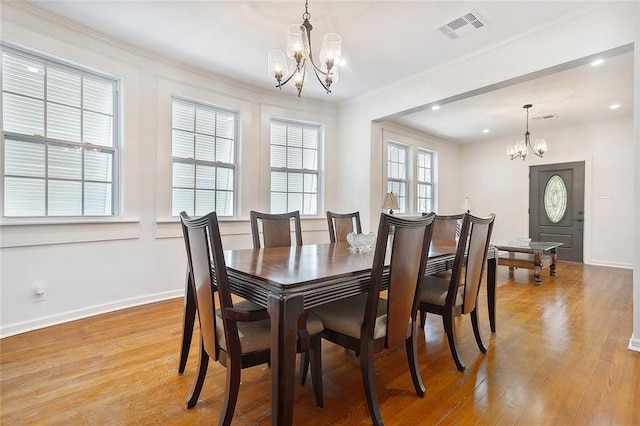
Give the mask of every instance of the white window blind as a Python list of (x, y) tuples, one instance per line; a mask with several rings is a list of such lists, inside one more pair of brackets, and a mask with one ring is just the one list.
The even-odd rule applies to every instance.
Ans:
[(271, 201), (271, 213), (282, 213), (299, 210), (302, 215), (317, 215), (319, 210), (319, 168), (321, 127), (317, 125), (305, 124), (281, 120), (272, 120), (270, 130)]
[(118, 161), (117, 121), (118, 89), (116, 81), (76, 67), (56, 62), (42, 57), (2, 46), (2, 73), (3, 148), (4, 160), (2, 164), (3, 217), (110, 216), (115, 215), (116, 185), (116, 169)]
[(398, 203), (400, 208), (399, 213), (407, 213), (407, 197), (408, 175), (407, 165), (408, 163), (408, 147), (396, 143), (390, 142), (388, 144), (387, 170), (388, 174), (387, 185), (388, 192), (394, 192), (398, 199)]
[(434, 211), (433, 194), (433, 172), (433, 153), (423, 149), (417, 149), (417, 213), (426, 213)]
[(182, 99), (174, 98), (172, 102), (172, 156), (173, 160), (172, 183), (172, 213), (175, 217), (185, 210), (188, 214), (200, 216), (216, 210), (218, 216), (231, 216), (235, 215), (236, 173), (237, 118), (236, 112)]

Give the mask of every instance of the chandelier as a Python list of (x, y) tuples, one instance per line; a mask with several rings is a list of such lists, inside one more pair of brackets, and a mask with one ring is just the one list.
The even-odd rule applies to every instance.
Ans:
[(527, 104), (522, 107), (527, 110), (526, 119), (526, 126), (525, 139), (514, 143), (515, 144), (507, 146), (507, 154), (511, 160), (516, 158), (520, 158), (524, 161), (528, 153), (529, 148), (538, 157), (542, 158), (547, 149), (547, 145), (544, 139), (536, 139), (532, 146), (530, 139), (530, 133), (528, 128), (529, 116), (529, 110), (532, 106), (532, 104)]
[[(293, 24), (288, 27), (286, 55), (280, 50), (271, 50), (268, 55), (268, 70), (270, 76), (275, 78), (279, 89), (288, 82), (298, 91), (299, 98), (307, 78), (307, 58), (316, 77), (327, 93), (331, 92), (330, 87), (338, 81), (338, 67), (341, 56), (342, 40), (341, 36), (335, 33), (329, 33), (324, 36), (319, 56), (320, 66), (316, 66), (311, 50), (311, 32), (313, 28), (310, 22), (311, 15), (308, 11), (308, 0), (306, 0), (302, 24)], [(290, 66), (288, 65), (287, 56), (292, 61)]]

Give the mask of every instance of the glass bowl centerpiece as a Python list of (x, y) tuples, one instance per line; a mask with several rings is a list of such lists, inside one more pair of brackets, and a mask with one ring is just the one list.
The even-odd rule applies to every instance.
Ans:
[(355, 253), (360, 252), (366, 252), (371, 250), (371, 247), (375, 241), (375, 236), (373, 232), (366, 234), (357, 234), (353, 232), (347, 234), (347, 241), (351, 247), (350, 250)]

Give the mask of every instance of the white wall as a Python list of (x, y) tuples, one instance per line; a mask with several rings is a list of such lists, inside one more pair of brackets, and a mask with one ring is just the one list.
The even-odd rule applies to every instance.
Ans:
[[(640, 49), (640, 24), (636, 29), (636, 50), (634, 66), (635, 88), (634, 101), (634, 123), (635, 149), (634, 158), (635, 162), (634, 183), (634, 209), (635, 215), (634, 219), (635, 227), (635, 249), (633, 282), (634, 286), (633, 299), (634, 308), (633, 325), (633, 332), (629, 344), (630, 349), (640, 352), (640, 225), (638, 225), (638, 221), (640, 209), (640, 54), (636, 52)], [(636, 16), (640, 14), (640, 6), (638, 6), (638, 12)]]
[[(44, 221), (3, 220), (0, 226), (2, 235), (0, 257), (0, 335), (5, 336), (106, 311), (183, 295), (186, 258), (179, 223), (170, 212), (171, 177), (171, 95), (177, 95), (236, 109), (240, 115), (240, 183), (239, 217), (221, 223), (225, 248), (251, 247), (248, 213), (251, 209), (269, 211), (268, 131), (270, 117), (275, 116), (323, 124), (325, 139), (324, 162), (333, 165), (338, 154), (336, 135), (337, 114), (335, 106), (309, 101), (283, 92), (259, 90), (163, 59), (112, 41), (18, 3), (2, 2), (1, 33), (3, 43), (43, 52), (59, 58), (111, 74), (122, 80), (122, 156), (123, 160), (122, 215), (108, 222), (76, 221), (53, 225)], [(337, 208), (333, 195), (339, 186), (333, 174), (325, 173), (323, 184), (327, 192), (319, 218), (303, 220), (304, 239), (307, 243), (328, 241), (324, 208)], [(45, 300), (33, 302), (32, 292), (36, 283), (46, 286)]]
[[(508, 240), (518, 236), (527, 236), (529, 231), (529, 166), (578, 161), (585, 161), (585, 220), (584, 225), (585, 263), (628, 268), (633, 268), (633, 236), (627, 227), (619, 224), (634, 224), (633, 193), (634, 153), (633, 120), (629, 118), (591, 123), (587, 126), (571, 127), (545, 131), (544, 135), (550, 149), (542, 159), (531, 155), (525, 160), (509, 160), (505, 153), (510, 140), (500, 140), (487, 143), (465, 145), (462, 150), (461, 161), (464, 177), (461, 192), (469, 195), (473, 204), (474, 212), (481, 215), (493, 212), (497, 214), (493, 240)], [(612, 199), (600, 199), (597, 194), (612, 193)]]

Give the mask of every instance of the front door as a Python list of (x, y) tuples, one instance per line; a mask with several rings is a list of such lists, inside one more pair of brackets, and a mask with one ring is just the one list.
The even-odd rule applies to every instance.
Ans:
[(530, 167), (529, 218), (529, 236), (534, 241), (560, 242), (564, 244), (557, 249), (558, 259), (583, 262), (584, 191), (585, 171), (584, 162), (572, 162), (570, 163), (554, 164)]

